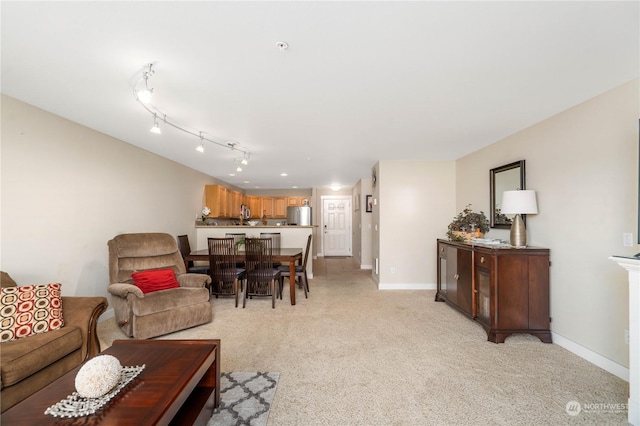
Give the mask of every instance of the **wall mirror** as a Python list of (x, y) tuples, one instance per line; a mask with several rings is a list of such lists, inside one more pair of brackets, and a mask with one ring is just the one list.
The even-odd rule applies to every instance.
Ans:
[[(525, 182), (525, 160), (519, 161), (504, 165), (490, 170), (490, 228), (510, 228), (512, 223), (512, 218), (505, 215), (500, 212), (500, 208), (502, 201), (502, 195), (504, 191), (509, 190), (526, 189)], [(522, 215), (524, 221), (525, 217)]]

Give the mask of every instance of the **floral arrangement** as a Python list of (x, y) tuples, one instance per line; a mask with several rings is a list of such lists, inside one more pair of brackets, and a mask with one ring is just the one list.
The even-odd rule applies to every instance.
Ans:
[(483, 234), (489, 232), (489, 222), (483, 211), (475, 212), (471, 209), (471, 204), (468, 204), (458, 215), (454, 217), (452, 222), (448, 225), (447, 237), (453, 241), (463, 241), (468, 238), (466, 234), (471, 234), (471, 236), (480, 236), (478, 232)]
[(203, 222), (205, 222), (207, 218), (207, 217), (211, 212), (211, 210), (206, 206), (205, 206), (202, 211), (202, 215), (201, 217)]

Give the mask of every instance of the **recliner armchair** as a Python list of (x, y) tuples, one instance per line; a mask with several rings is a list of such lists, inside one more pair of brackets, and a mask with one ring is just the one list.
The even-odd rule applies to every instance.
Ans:
[[(208, 275), (186, 273), (184, 262), (173, 235), (161, 233), (135, 233), (118, 235), (108, 242), (110, 283), (108, 290), (112, 297), (116, 322), (126, 335), (138, 339), (147, 339), (209, 322), (213, 319), (208, 290), (211, 279)], [(157, 291), (145, 294), (133, 282), (132, 273), (156, 269), (173, 269), (180, 287)]]

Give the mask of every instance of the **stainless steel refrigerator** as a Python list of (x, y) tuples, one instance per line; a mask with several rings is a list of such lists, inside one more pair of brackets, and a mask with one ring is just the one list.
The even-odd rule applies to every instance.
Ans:
[(310, 226), (311, 224), (311, 207), (307, 206), (295, 207), (297, 206), (291, 206), (287, 208), (287, 225)]

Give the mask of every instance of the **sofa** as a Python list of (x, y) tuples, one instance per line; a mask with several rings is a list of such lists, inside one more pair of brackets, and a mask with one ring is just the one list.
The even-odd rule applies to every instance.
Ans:
[[(107, 290), (111, 294), (115, 317), (117, 324), (126, 335), (138, 339), (146, 339), (207, 323), (212, 321), (212, 309), (209, 301), (211, 277), (205, 274), (187, 273), (182, 255), (173, 236), (165, 233), (131, 233), (118, 235), (108, 241), (110, 285)], [(154, 291), (145, 290), (135, 279), (137, 275), (155, 272), (161, 273), (169, 272), (175, 285), (171, 286), (160, 286)]]
[[(100, 344), (96, 333), (97, 321), (100, 315), (107, 309), (108, 303), (106, 297), (82, 297), (62, 296), (62, 306), (63, 324), (61, 328), (0, 343), (0, 378), (1, 384), (0, 399), (1, 405), (0, 412), (3, 412), (94, 356), (100, 352)], [(2, 288), (17, 287), (16, 283), (6, 272), (0, 272), (0, 283)]]

